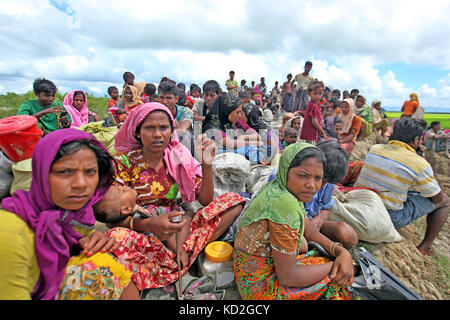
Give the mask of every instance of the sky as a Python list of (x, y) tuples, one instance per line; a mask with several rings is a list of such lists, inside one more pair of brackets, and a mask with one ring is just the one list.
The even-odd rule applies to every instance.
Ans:
[(375, 99), (381, 100), (383, 106), (399, 110), (411, 92), (417, 92), (421, 103), (427, 110), (450, 112), (450, 1), (446, 0), (375, 0), (371, 1), (349, 0), (301, 0), (226, 0), (131, 1), (113, 0), (0, 0), (0, 95), (9, 92), (24, 93), (31, 90), (34, 79), (43, 77), (52, 80), (62, 94), (76, 88), (102, 97), (111, 84), (121, 88), (124, 71), (134, 72), (137, 81), (157, 83), (165, 76), (189, 86), (192, 82), (201, 85), (209, 79), (217, 80), (224, 90), (230, 69), (236, 72), (235, 80), (259, 81), (264, 76), (270, 89), (277, 80), (281, 85), (289, 72), (295, 75), (302, 72), (305, 61), (313, 61), (311, 74), (329, 87), (344, 90), (358, 88), (370, 103)]

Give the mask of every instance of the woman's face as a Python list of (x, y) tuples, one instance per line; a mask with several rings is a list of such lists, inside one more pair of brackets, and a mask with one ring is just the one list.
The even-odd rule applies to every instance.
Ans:
[(49, 178), (50, 193), (53, 203), (57, 206), (63, 209), (72, 211), (81, 209), (92, 197), (99, 183), (98, 164), (96, 156), (94, 152), (89, 148), (83, 147), (71, 155), (62, 157), (54, 162), (50, 169)]
[(239, 106), (239, 107), (234, 110), (234, 111), (229, 114), (228, 119), (230, 122), (234, 124), (234, 123), (238, 122), (239, 119), (242, 118), (242, 113), (243, 115), (242, 109), (242, 105)]
[(296, 129), (297, 130), (299, 130), (301, 126), (301, 122), (300, 118), (297, 118), (293, 120), (292, 123), (292, 127)]
[(362, 97), (358, 97), (355, 102), (355, 105), (359, 108), (363, 106), (365, 102), (363, 98)]
[(305, 159), (300, 166), (289, 169), (287, 180), (287, 187), (290, 192), (300, 201), (305, 203), (311, 201), (316, 192), (321, 188), (323, 176), (323, 167), (322, 163), (315, 158), (309, 158)]
[(347, 115), (349, 113), (350, 109), (350, 108), (349, 104), (345, 101), (344, 100), (341, 104), (341, 110), (344, 115)]
[(85, 98), (83, 94), (78, 94), (73, 96), (73, 101), (72, 106), (78, 110), (82, 110), (81, 109), (85, 101)]
[(163, 151), (170, 141), (172, 132), (169, 120), (169, 116), (163, 111), (156, 111), (151, 113), (150, 113), (142, 123), (137, 137), (140, 138), (143, 146), (146, 151), (154, 152), (158, 153)]
[(204, 95), (204, 100), (205, 104), (208, 109), (211, 109), (214, 103), (218, 97), (219, 96), (216, 92), (212, 91), (210, 91), (205, 94)]
[(130, 102), (133, 100), (133, 94), (130, 88), (128, 87), (124, 90), (123, 95), (124, 95), (125, 101)]

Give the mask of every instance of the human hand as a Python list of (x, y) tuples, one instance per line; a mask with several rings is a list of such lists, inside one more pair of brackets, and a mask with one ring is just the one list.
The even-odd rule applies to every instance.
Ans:
[(155, 216), (151, 218), (142, 219), (142, 228), (143, 228), (142, 232), (150, 232), (154, 234), (159, 240), (164, 241), (168, 239), (174, 234), (181, 231), (183, 227), (186, 223), (186, 220), (182, 220), (181, 222), (177, 223), (172, 223), (172, 218), (184, 214), (180, 211), (172, 211), (165, 214), (159, 216)]
[(67, 127), (70, 125), (70, 121), (67, 115), (67, 112), (62, 111), (59, 120), (62, 126)]
[(333, 264), (330, 275), (332, 283), (333, 282), (344, 286), (348, 286), (352, 284), (354, 279), (354, 270), (350, 253), (343, 247), (339, 247), (338, 254)]
[(188, 254), (181, 245), (179, 251), (180, 254), (180, 257), (181, 269), (184, 269), (189, 266), (189, 258)]
[(99, 231), (96, 231), (89, 236), (81, 238), (78, 243), (83, 250), (83, 254), (90, 256), (100, 251), (103, 253), (108, 252), (112, 252), (116, 250), (120, 247), (120, 243), (113, 238), (108, 237), (107, 235)]
[(195, 151), (197, 158), (198, 159), (199, 159), (202, 164), (211, 165), (213, 161), (217, 151), (217, 146), (211, 139), (207, 138), (206, 134), (202, 134), (197, 137), (195, 147)]
[(43, 110), (43, 113), (45, 114), (54, 113), (52, 114), (57, 114), (57, 115), (61, 113), (62, 109), (62, 106), (57, 106), (59, 105), (55, 106), (54, 107)]

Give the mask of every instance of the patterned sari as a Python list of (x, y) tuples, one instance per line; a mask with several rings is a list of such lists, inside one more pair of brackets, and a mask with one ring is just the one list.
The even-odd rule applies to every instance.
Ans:
[[(106, 233), (121, 243), (122, 247), (114, 252), (121, 262), (133, 273), (132, 278), (139, 290), (162, 287), (178, 280), (178, 270), (175, 253), (166, 247), (164, 243), (152, 234), (143, 234), (124, 228), (115, 228)], [(138, 205), (145, 206), (153, 205), (159, 207), (163, 207), (169, 211), (180, 210), (177, 204), (178, 187), (176, 181), (170, 176), (165, 165), (158, 171), (146, 166), (141, 148), (130, 152), (116, 155), (114, 159), (118, 161), (116, 183), (129, 185), (134, 187), (138, 194), (137, 201)], [(189, 265), (181, 271), (183, 275), (189, 268), (210, 240), (221, 220), (221, 213), (245, 201), (246, 200), (235, 193), (226, 193), (216, 199), (196, 213), (191, 223), (189, 235), (183, 246), (189, 257)], [(195, 192), (197, 196), (201, 186), (201, 178), (197, 176), (195, 180)]]
[(290, 165), (296, 155), (306, 148), (313, 146), (306, 143), (295, 143), (288, 146), (281, 155), (276, 179), (270, 182), (259, 191), (243, 214), (238, 226), (238, 232), (235, 240), (233, 257), (235, 277), (238, 289), (243, 299), (279, 300), (292, 299), (316, 299), (320, 298), (333, 299), (351, 299), (351, 294), (342, 286), (330, 283), (329, 275), (317, 283), (306, 288), (287, 287), (280, 284), (276, 274), (273, 254), (273, 250), (289, 255), (297, 255), (297, 264), (306, 265), (313, 265), (324, 264), (330, 260), (319, 256), (315, 250), (299, 256), (299, 252), (304, 230), (304, 221), (306, 213), (303, 205), (287, 188), (287, 176)]

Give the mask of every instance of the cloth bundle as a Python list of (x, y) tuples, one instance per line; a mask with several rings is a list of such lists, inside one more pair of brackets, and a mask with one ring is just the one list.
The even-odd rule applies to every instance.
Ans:
[(333, 198), (335, 203), (331, 209), (328, 217), (329, 221), (344, 222), (350, 225), (358, 235), (359, 239), (370, 243), (393, 242), (397, 242), (402, 240), (402, 236), (397, 232), (381, 199), (375, 192), (363, 189), (359, 189), (343, 193), (336, 189), (336, 194)]

